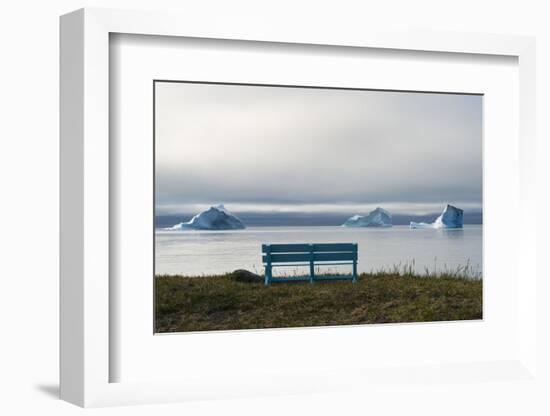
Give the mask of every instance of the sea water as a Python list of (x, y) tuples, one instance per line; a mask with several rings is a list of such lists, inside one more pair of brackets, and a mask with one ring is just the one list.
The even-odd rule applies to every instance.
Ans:
[[(245, 269), (261, 274), (263, 271), (261, 245), (267, 243), (358, 243), (358, 272), (366, 272), (391, 269), (395, 267), (411, 267), (416, 273), (454, 271), (469, 264), (471, 274), (481, 277), (482, 269), (482, 225), (467, 225), (462, 229), (411, 229), (407, 226), (395, 226), (388, 228), (347, 228), (338, 226), (278, 227), (252, 227), (242, 230), (212, 231), (172, 231), (156, 230), (155, 235), (155, 274), (177, 274), (191, 276), (200, 276), (226, 273), (238, 269)], [(277, 274), (307, 273), (306, 268), (278, 268)], [(350, 272), (346, 266), (333, 266), (317, 269), (321, 272), (326, 271)]]

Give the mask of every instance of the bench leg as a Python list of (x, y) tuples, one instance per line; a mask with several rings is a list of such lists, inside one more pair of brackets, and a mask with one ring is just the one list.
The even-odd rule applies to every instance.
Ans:
[(310, 257), (309, 261), (310, 275), (310, 282), (311, 284), (314, 283), (315, 277), (314, 263), (315, 259), (314, 250), (314, 245), (312, 244), (309, 245), (310, 250), (309, 257)]
[(357, 281), (357, 263), (355, 260), (353, 263), (353, 277), (352, 282), (354, 285)]
[(271, 281), (271, 272), (272, 274), (271, 266), (266, 266), (265, 269), (265, 278), (264, 282), (265, 286), (269, 286)]

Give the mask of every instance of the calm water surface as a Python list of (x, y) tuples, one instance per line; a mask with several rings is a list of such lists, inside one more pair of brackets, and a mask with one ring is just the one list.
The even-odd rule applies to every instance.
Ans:
[[(441, 271), (447, 268), (454, 269), (469, 263), (474, 272), (481, 273), (482, 267), (482, 225), (467, 225), (464, 229), (458, 230), (409, 229), (408, 226), (396, 226), (389, 228), (345, 228), (336, 226), (314, 227), (253, 227), (242, 230), (218, 231), (156, 231), (156, 240), (155, 269), (156, 274), (178, 274), (194, 276), (225, 273), (242, 268), (261, 273), (263, 269), (261, 258), (261, 243), (314, 243), (347, 242), (358, 243), (359, 251), (358, 271), (363, 272), (389, 268), (398, 264), (414, 264), (414, 269), (419, 273), (423, 273), (427, 267), (431, 271)], [(283, 273), (302, 271), (300, 268), (279, 268), (279, 274)], [(347, 271), (346, 266), (340, 266), (337, 271)]]

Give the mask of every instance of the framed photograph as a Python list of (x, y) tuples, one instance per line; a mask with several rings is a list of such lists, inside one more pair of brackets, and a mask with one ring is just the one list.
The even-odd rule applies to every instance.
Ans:
[(379, 33), (345, 34), (283, 30), (260, 22), (205, 26), (187, 16), (86, 9), (61, 17), (61, 397), (81, 407), (365, 389), (380, 389), (389, 382), (402, 389), (413, 383), (465, 382), (478, 387), (485, 382), (536, 382), (536, 237), (523, 222), (534, 205), (532, 181), (534, 177), (534, 39), (524, 37), (471, 34)]
[(482, 94), (385, 91), (345, 88), (239, 84), (154, 80), (155, 205), (155, 333), (465, 320), (482, 320)]

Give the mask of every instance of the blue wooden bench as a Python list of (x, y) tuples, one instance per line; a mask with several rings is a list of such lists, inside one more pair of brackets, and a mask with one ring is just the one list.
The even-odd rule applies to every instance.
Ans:
[[(308, 281), (312, 283), (317, 280), (351, 280), (354, 284), (357, 280), (357, 271), (358, 245), (355, 243), (326, 243), (322, 244), (262, 244), (262, 251), (263, 255), (262, 258), (265, 269), (265, 286), (275, 282), (302, 281)], [(309, 266), (309, 276), (281, 277), (273, 278), (272, 273), (272, 268), (282, 266)], [(352, 275), (337, 275), (333, 276), (323, 275), (315, 275), (315, 265), (323, 266), (340, 265), (352, 265)]]

